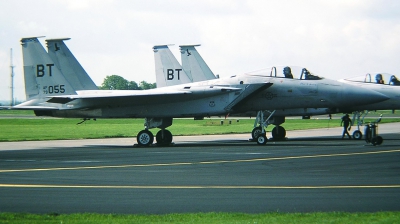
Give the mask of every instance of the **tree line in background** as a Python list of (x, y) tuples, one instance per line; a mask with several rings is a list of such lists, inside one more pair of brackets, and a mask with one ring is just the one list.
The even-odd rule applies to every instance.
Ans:
[(149, 83), (145, 81), (141, 81), (138, 85), (135, 81), (129, 81), (122, 77), (117, 75), (112, 75), (110, 76), (106, 76), (102, 84), (99, 88), (103, 90), (139, 90), (152, 89), (156, 88), (156, 83)]

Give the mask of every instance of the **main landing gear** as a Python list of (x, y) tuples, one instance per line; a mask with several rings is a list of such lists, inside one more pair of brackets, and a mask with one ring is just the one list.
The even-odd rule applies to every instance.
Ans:
[(286, 136), (286, 132), (285, 128), (279, 125), (276, 125), (272, 130), (272, 135), (273, 139), (278, 140), (284, 140)]
[(265, 129), (269, 126), (267, 125), (272, 124), (276, 125), (272, 130), (272, 135), (273, 139), (277, 140), (281, 140), (285, 139), (286, 135), (286, 131), (280, 124), (284, 123), (284, 117), (273, 117), (275, 110), (271, 112), (267, 112), (269, 113), (268, 119), (264, 119), (264, 115), (267, 111), (266, 112), (260, 111), (257, 114), (254, 126), (254, 128), (252, 131), (252, 140), (258, 142), (256, 143), (260, 145), (264, 145), (267, 143), (268, 139), (267, 140)]
[(158, 131), (156, 135), (156, 139), (157, 145), (168, 145), (172, 143), (172, 141), (173, 137), (171, 132), (169, 130), (165, 129), (162, 129)]
[(158, 131), (156, 135), (156, 143), (157, 145), (166, 146), (171, 144), (173, 139), (172, 133), (168, 130), (164, 128), (168, 127), (172, 125), (172, 118), (146, 118), (145, 121), (145, 129), (139, 132), (137, 136), (137, 142), (139, 146), (150, 146), (154, 141), (154, 137), (153, 133), (149, 131), (150, 128), (154, 128), (157, 127), (162, 129)]
[(154, 135), (149, 130), (145, 129), (145, 130), (140, 131), (137, 136), (137, 142), (139, 146), (148, 146), (152, 144), (154, 140)]

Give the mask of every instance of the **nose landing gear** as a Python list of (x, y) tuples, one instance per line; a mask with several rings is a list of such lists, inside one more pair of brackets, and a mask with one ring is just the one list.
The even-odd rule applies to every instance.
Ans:
[[(382, 117), (382, 113), (377, 120), (368, 124), (365, 125), (364, 131), (365, 139), (367, 143), (370, 143), (375, 146), (375, 145), (379, 145), (383, 143), (383, 139), (382, 137), (377, 135), (377, 131), (378, 123), (381, 121)], [(360, 126), (363, 125), (365, 116), (367, 115), (369, 111), (358, 111), (354, 113), (353, 120), (357, 119), (357, 130), (354, 131), (352, 137), (357, 140), (361, 140), (363, 136), (362, 132), (360, 130)]]

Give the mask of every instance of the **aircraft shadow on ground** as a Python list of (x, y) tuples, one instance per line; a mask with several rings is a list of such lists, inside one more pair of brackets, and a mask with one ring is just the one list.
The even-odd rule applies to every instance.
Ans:
[[(364, 145), (368, 144), (364, 138), (359, 140), (344, 138), (346, 139), (341, 139), (341, 137), (336, 136), (332, 136), (326, 137), (303, 137), (287, 138), (284, 140), (280, 140), (268, 139), (267, 145), (257, 145), (257, 143), (248, 139), (238, 140), (226, 140), (204, 141), (192, 141), (176, 142), (172, 144), (168, 145), (161, 145), (153, 144), (148, 147), (141, 147), (136, 144), (128, 145), (87, 145), (83, 147), (88, 148), (107, 148), (129, 149), (136, 148), (134, 149), (157, 148), (184, 147), (209, 147), (228, 146), (235, 147), (239, 146), (244, 147), (256, 147), (289, 146), (318, 146), (315, 142), (324, 142), (323, 146), (335, 146), (342, 145), (340, 146)], [(384, 134), (382, 136), (384, 140), (383, 144), (390, 142), (390, 146), (400, 146), (400, 140), (398, 145), (394, 141), (399, 141), (398, 135), (394, 134)]]

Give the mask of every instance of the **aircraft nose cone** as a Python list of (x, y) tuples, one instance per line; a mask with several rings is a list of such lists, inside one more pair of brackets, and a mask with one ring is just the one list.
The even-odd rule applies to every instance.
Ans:
[(349, 106), (358, 106), (371, 104), (381, 102), (386, 100), (390, 98), (383, 94), (376, 91), (365, 88), (362, 87), (345, 84), (344, 86), (343, 84), (343, 93), (342, 97), (344, 102)]

